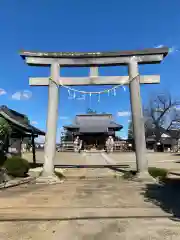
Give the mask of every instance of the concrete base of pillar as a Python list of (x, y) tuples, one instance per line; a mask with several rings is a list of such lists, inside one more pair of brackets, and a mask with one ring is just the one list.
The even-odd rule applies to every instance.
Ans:
[(139, 172), (141, 173), (137, 173), (135, 179), (136, 181), (148, 183), (155, 183), (158, 181), (156, 179), (151, 176), (148, 172)]
[(44, 176), (42, 173), (42, 176), (41, 176), (36, 179), (36, 183), (41, 184), (54, 184), (61, 183), (64, 181), (60, 179), (54, 174), (51, 176)]

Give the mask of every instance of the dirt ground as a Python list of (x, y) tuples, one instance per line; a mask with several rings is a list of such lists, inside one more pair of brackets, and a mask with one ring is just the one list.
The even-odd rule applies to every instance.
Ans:
[[(31, 240), (29, 239), (37, 240), (41, 239), (46, 240), (57, 240), (61, 239), (66, 240), (110, 240), (108, 239), (119, 240), (119, 239), (126, 240), (179, 240), (179, 235), (178, 231), (179, 227), (179, 223), (175, 223), (166, 219), (124, 219), (120, 220), (116, 219), (112, 220), (103, 220), (99, 219), (97, 220), (86, 220), (60, 221), (38, 222), (40, 221), (32, 222), (0, 223), (0, 235), (1, 239), (26, 240)], [(1, 231), (6, 229), (6, 233)]]
[[(180, 239), (178, 216), (180, 216), (179, 206), (180, 198), (180, 184), (178, 181), (169, 183), (165, 186), (161, 186), (154, 183), (141, 183), (124, 180), (117, 178), (113, 170), (109, 169), (70, 169), (65, 172), (66, 179), (63, 183), (51, 185), (37, 184), (32, 183), (0, 191), (0, 239), (6, 240), (28, 240), (32, 239), (57, 240), (85, 239), (112, 240), (120, 239), (135, 240), (147, 240), (151, 239), (156, 240), (164, 239), (171, 240), (176, 240)], [(68, 161), (68, 163), (84, 164), (107, 163), (107, 159), (104, 159), (101, 154), (81, 154), (61, 153), (56, 160), (57, 164)], [(125, 161), (116, 160), (118, 154), (112, 156), (108, 155), (111, 161)], [(178, 159), (173, 158), (172, 161), (177, 161)], [(159, 157), (157, 161), (162, 161)], [(131, 161), (131, 158), (126, 159)]]

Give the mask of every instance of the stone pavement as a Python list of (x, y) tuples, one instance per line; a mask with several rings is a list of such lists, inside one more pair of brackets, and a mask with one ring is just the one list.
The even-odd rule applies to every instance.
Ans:
[[(173, 153), (153, 152), (151, 153), (147, 152), (146, 156), (148, 160), (148, 165), (151, 167), (165, 168), (170, 171), (175, 171), (173, 170), (180, 171), (180, 154), (176, 153), (178, 154)], [(124, 152), (120, 153), (115, 153), (107, 155), (113, 160), (114, 160), (114, 163), (120, 164), (129, 164), (130, 168), (132, 169), (136, 169), (136, 166), (135, 153), (133, 152), (122, 153)]]
[[(114, 240), (118, 239), (139, 240), (154, 239), (158, 240), (163, 239), (180, 240), (179, 223), (169, 219), (170, 216), (169, 211), (164, 211), (157, 198), (160, 187), (153, 184), (149, 186), (140, 183), (128, 181), (116, 178), (113, 171), (109, 169), (70, 169), (65, 172), (67, 179), (61, 184), (49, 185), (27, 184), (0, 192), (0, 239), (17, 240), (21, 239), (26, 240), (34, 239), (55, 240), (64, 239), (62, 240), (81, 239)], [(82, 156), (85, 164), (105, 161), (100, 154)], [(157, 205), (150, 194), (157, 200)]]
[[(79, 164), (83, 163), (84, 159), (82, 154), (71, 152), (56, 152), (56, 154), (54, 164)], [(44, 161), (44, 152), (42, 151), (37, 151), (36, 154), (36, 159), (37, 163), (43, 163)], [(32, 162), (33, 156), (32, 158), (32, 153), (25, 153), (24, 152), (23, 157), (31, 162)]]
[[(147, 152), (147, 157), (149, 165), (150, 166), (156, 167), (165, 168), (169, 170), (179, 170), (180, 172), (180, 155), (178, 152), (177, 154), (173, 153), (161, 153)], [(70, 152), (56, 152), (56, 155), (54, 164), (83, 164), (85, 161), (83, 154), (81, 154)], [(108, 156), (117, 164), (128, 164), (132, 169), (136, 168), (135, 156), (135, 152), (114, 152), (116, 153), (108, 154)], [(106, 164), (107, 162), (102, 158), (97, 158), (97, 159), (92, 157), (88, 164)], [(39, 163), (43, 163), (44, 161), (43, 151), (37, 151), (36, 155), (38, 164)], [(31, 162), (32, 160), (32, 153), (26, 153), (22, 156)], [(88, 153), (87, 152), (86, 156), (89, 155), (89, 156), (94, 154)]]

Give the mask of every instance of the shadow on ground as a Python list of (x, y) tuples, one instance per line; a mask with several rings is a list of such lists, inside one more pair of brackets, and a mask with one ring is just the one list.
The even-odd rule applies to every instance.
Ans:
[(133, 170), (129, 170), (130, 166), (128, 165), (124, 166), (123, 168), (109, 167), (109, 169), (113, 170), (113, 171), (121, 173), (124, 179), (128, 179), (131, 180), (136, 176), (137, 172)]
[(31, 169), (32, 168), (43, 167), (43, 163), (30, 163), (32, 162), (29, 163)]
[(114, 171), (125, 173), (125, 172), (129, 171), (130, 165), (126, 164), (122, 164), (124, 165), (120, 165), (117, 167), (113, 166), (109, 166), (108, 168)]
[(172, 156), (180, 156), (180, 153), (172, 153)]
[(170, 213), (175, 217), (179, 219), (180, 219), (180, 179), (167, 179), (161, 184), (146, 184), (146, 186), (143, 192), (146, 201), (152, 202), (154, 204), (158, 206), (163, 210), (168, 213)]

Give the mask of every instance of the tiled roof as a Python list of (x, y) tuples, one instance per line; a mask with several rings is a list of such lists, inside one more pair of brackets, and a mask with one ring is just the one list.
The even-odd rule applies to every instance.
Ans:
[(90, 115), (89, 114), (85, 115), (77, 115), (75, 119), (74, 123), (68, 126), (63, 126), (66, 128), (72, 129), (74, 128), (79, 129), (79, 132), (82, 133), (103, 132), (107, 132), (108, 128), (111, 128), (115, 130), (119, 130), (123, 128), (123, 126), (114, 122), (110, 114), (94, 114)]
[(14, 125), (20, 128), (26, 132), (31, 133), (37, 134), (40, 135), (45, 135), (45, 132), (44, 132), (33, 126), (29, 123), (28, 118), (24, 115), (13, 110), (8, 108), (8, 107), (3, 105), (3, 106), (0, 107), (0, 116), (4, 117), (6, 120), (10, 122)]

